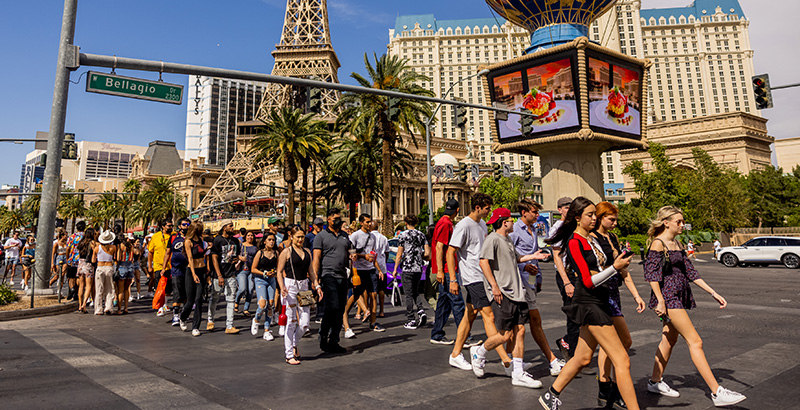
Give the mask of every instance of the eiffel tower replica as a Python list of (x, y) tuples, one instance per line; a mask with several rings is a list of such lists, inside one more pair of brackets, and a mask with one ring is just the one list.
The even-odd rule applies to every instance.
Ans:
[[(285, 19), (280, 41), (272, 55), (275, 59), (272, 75), (314, 79), (327, 82), (338, 83), (338, 71), (340, 64), (332, 45), (330, 35), (326, 0), (287, 0)], [(299, 106), (305, 103), (305, 91), (294, 86), (269, 83), (264, 94), (260, 107), (253, 121), (237, 124), (237, 152), (199, 205), (202, 208), (230, 200), (234, 192), (238, 191), (238, 178), (243, 178), (247, 181), (266, 181), (266, 174), (275, 167), (269, 165), (255, 164), (254, 155), (248, 152), (255, 133), (246, 133), (239, 130), (248, 129), (253, 130), (264, 123), (265, 119), (271, 110), (287, 106)], [(322, 112), (320, 116), (324, 119), (333, 119), (335, 116), (333, 108), (340, 97), (338, 91), (325, 89), (321, 92), (322, 102)], [(266, 196), (269, 188), (259, 185), (254, 191), (253, 196)]]

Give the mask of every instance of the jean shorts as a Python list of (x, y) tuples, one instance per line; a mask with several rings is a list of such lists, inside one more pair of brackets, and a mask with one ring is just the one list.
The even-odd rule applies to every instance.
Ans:
[(133, 262), (120, 262), (118, 268), (119, 276), (119, 280), (133, 279), (134, 275)]
[(66, 260), (66, 255), (59, 255), (57, 256), (56, 257), (56, 266), (61, 266), (65, 264)]
[(19, 264), (19, 257), (6, 257), (5, 260), (5, 264), (8, 265), (15, 265)]

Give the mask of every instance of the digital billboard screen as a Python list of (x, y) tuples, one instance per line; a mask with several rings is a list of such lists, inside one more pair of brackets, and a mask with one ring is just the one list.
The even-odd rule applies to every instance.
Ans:
[(535, 116), (532, 121), (531, 132), (527, 135), (523, 135), (519, 114), (508, 114), (507, 118), (497, 119), (496, 124), (500, 143), (531, 139), (580, 129), (579, 111), (576, 96), (576, 58), (574, 52), (567, 52), (550, 57), (545, 60), (527, 61), (490, 73), (488, 79), (492, 101), (497, 107), (519, 112), (531, 113)]
[(641, 139), (642, 124), (641, 113), (642, 83), (643, 73), (640, 67), (625, 64), (610, 57), (587, 53), (587, 76), (589, 107), (589, 125), (593, 130), (618, 136)]

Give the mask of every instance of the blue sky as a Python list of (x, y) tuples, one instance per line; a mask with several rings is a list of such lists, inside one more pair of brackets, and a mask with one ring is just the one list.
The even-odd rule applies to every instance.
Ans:
[[(75, 42), (86, 53), (123, 56), (269, 73), (274, 63), (270, 53), (279, 39), (284, 16), (285, 0), (79, 0)], [(0, 70), (0, 119), (3, 125), (0, 138), (34, 138), (37, 130), (48, 131), (63, 2), (59, 0), (5, 1), (0, 18), (0, 50), (5, 60)], [(88, 70), (109, 71), (105, 69), (82, 67), (73, 73), (69, 96), (66, 131), (76, 133), (76, 139), (142, 145), (156, 139), (174, 141), (182, 149), (185, 135), (186, 105), (172, 105), (89, 93), (85, 92), (86, 75), (78, 77)], [(393, 2), (382, 0), (328, 0), (333, 45), (342, 64), (339, 73), (340, 82), (353, 84), (348, 75), (354, 71), (363, 73), (364, 52), (383, 54), (386, 50), (388, 31), (398, 14), (434, 14), (440, 19), (492, 17), (483, 0), (406, 0)], [(795, 21), (800, 12), (800, 2), (781, 2), (780, 10), (771, 2), (740, 0), (745, 13), (751, 20), (750, 32), (757, 72), (769, 72), (774, 85), (800, 82), (800, 75), (795, 74), (800, 60), (796, 53), (786, 53), (779, 39), (800, 41)], [(778, 138), (800, 135), (796, 113), (800, 108), (800, 88), (775, 92), (776, 109), (764, 111), (771, 134)], [(0, 144), (0, 184), (18, 184), (21, 164), (33, 145)], [(644, 7), (666, 7), (686, 5), (688, 0), (643, 0)], [(157, 74), (117, 70), (118, 74), (157, 80)], [(165, 74), (164, 81), (188, 85), (188, 77)]]

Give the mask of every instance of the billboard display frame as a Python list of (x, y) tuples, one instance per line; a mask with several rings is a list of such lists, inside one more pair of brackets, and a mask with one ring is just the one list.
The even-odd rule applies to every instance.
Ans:
[[(586, 103), (589, 110), (589, 115), (586, 119), (586, 125), (594, 132), (638, 141), (642, 140), (645, 134), (645, 129), (646, 117), (643, 109), (645, 106), (644, 102), (645, 82), (645, 68), (636, 64), (634, 64), (608, 54), (599, 52), (588, 48), (585, 52), (585, 60), (587, 88), (586, 91), (587, 102)], [(591, 92), (589, 83), (590, 59), (594, 59), (609, 64), (609, 87), (613, 85), (614, 72), (614, 68), (618, 67), (630, 71), (636, 72), (639, 77), (639, 83), (637, 100), (639, 106), (638, 110), (639, 120), (638, 134), (623, 131), (592, 123), (591, 103), (593, 102), (589, 96)]]
[[(528, 69), (539, 67), (555, 62), (567, 59), (570, 61), (570, 67), (573, 91), (576, 108), (577, 124), (566, 127), (531, 133), (527, 135), (523, 134), (516, 136), (503, 138), (498, 131), (497, 136), (497, 141), (502, 144), (534, 140), (560, 134), (577, 132), (581, 129), (584, 121), (582, 110), (583, 97), (580, 86), (579, 71), (579, 57), (576, 49), (569, 49), (540, 58), (522, 61), (493, 71), (486, 76), (490, 100), (493, 104), (498, 101), (494, 85), (495, 79), (514, 73), (519, 73), (522, 79), (523, 95), (528, 93), (531, 88), (528, 82)], [(501, 126), (500, 120), (496, 114), (493, 120), (495, 130), (499, 130)]]

